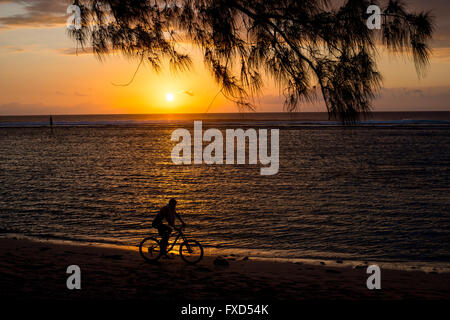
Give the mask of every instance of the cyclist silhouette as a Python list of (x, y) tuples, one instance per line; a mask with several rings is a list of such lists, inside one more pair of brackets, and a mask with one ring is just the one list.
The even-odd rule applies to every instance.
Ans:
[[(176, 207), (177, 201), (174, 199), (170, 199), (169, 204), (161, 208), (159, 212), (154, 219), (152, 223), (152, 226), (157, 229), (159, 234), (162, 238), (161, 245), (161, 254), (168, 258), (169, 258), (166, 251), (168, 244), (168, 240), (172, 231), (172, 228), (175, 228), (175, 218), (178, 218), (182, 224), (183, 229), (186, 225), (176, 211)], [(168, 225), (164, 224), (163, 222), (164, 218), (167, 221)]]

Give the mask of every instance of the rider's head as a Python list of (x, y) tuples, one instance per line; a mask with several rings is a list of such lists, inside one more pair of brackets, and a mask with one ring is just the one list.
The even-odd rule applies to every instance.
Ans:
[(174, 208), (176, 207), (177, 201), (173, 198), (171, 199), (170, 200), (168, 205), (170, 206), (168, 207)]

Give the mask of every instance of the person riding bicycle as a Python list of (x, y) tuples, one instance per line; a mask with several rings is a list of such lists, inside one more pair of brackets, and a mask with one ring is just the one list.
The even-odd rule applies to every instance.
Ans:
[[(161, 208), (159, 212), (154, 219), (152, 223), (152, 226), (157, 229), (159, 234), (162, 238), (161, 245), (161, 254), (169, 258), (166, 251), (168, 245), (168, 241), (173, 227), (175, 230), (175, 218), (178, 218), (182, 224), (183, 229), (186, 225), (176, 211), (176, 207), (177, 201), (174, 199), (170, 199), (169, 204)], [(164, 224), (163, 221), (165, 219), (169, 225)]]

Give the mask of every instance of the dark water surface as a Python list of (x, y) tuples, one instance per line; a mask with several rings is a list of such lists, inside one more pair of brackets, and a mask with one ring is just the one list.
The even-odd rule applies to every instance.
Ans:
[[(41, 127), (14, 127), (0, 128), (0, 227), (2, 231), (56, 238), (131, 245), (136, 245), (149, 231), (154, 213), (172, 196), (179, 200), (179, 211), (189, 225), (188, 233), (212, 250), (248, 254), (253, 256), (316, 259), (348, 259), (357, 260), (450, 262), (450, 126), (415, 125), (411, 126), (364, 126), (349, 128), (334, 126), (286, 126), (280, 130), (280, 170), (276, 176), (260, 176), (260, 165), (205, 165), (177, 166), (172, 163), (170, 155), (174, 143), (170, 141), (172, 131), (183, 124), (173, 126), (166, 124), (90, 126), (57, 126), (53, 129)], [(230, 124), (218, 124), (217, 129), (233, 128)]]

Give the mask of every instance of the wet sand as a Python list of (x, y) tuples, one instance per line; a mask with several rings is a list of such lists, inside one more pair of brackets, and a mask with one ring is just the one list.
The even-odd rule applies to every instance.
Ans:
[[(419, 300), (450, 299), (450, 274), (427, 273), (419, 271), (382, 270), (381, 279), (382, 290), (368, 290), (366, 286), (367, 275), (365, 267), (356, 268), (346, 267), (315, 266), (307, 264), (249, 260), (244, 260), (240, 257), (228, 257), (229, 266), (214, 265), (214, 257), (205, 257), (198, 265), (192, 266), (186, 264), (178, 257), (172, 260), (162, 260), (156, 264), (145, 263), (137, 251), (124, 249), (70, 244), (57, 244), (47, 241), (35, 241), (9, 238), (0, 240), (0, 275), (1, 299), (59, 299), (63, 300), (82, 299), (124, 299), (146, 299), (154, 301), (175, 301), (196, 300), (200, 301), (241, 300), (287, 301), (310, 299), (379, 300), (393, 300), (410, 299)], [(76, 264), (81, 268), (81, 290), (68, 290), (66, 286), (67, 277), (66, 270), (68, 266)]]

